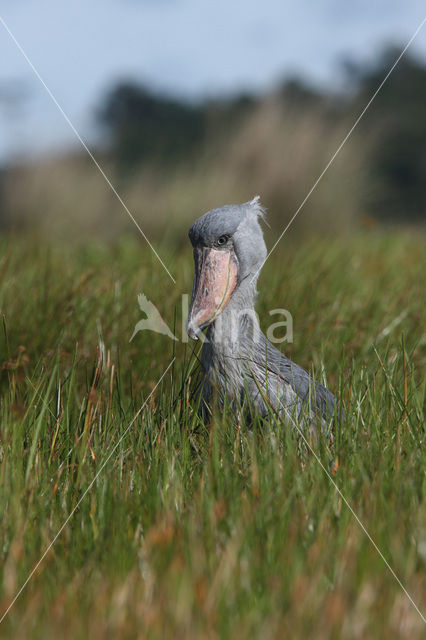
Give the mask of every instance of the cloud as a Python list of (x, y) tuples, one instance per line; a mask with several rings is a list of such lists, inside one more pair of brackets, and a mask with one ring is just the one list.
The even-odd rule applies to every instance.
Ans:
[[(320, 0), (315, 3), (301, 3), (296, 0), (247, 0), (240, 2), (201, 0), (126, 0), (76, 0), (72, 3), (40, 3), (34, 0), (3, 5), (2, 15), (56, 97), (83, 135), (90, 135), (93, 109), (103, 91), (122, 76), (130, 77), (160, 89), (192, 97), (244, 90), (266, 90), (288, 73), (300, 73), (320, 83), (334, 82), (336, 74), (335, 62), (343, 57), (372, 56), (381, 42), (407, 41), (423, 15), (423, 4), (419, 0), (403, 3), (381, 0), (373, 4), (358, 0), (343, 6), (340, 0)], [(38, 98), (31, 107), (31, 114), (22, 120), (17, 137), (8, 130), (8, 122), (0, 117), (0, 140), (8, 140), (8, 148), (12, 150), (19, 137), (24, 147), (39, 147), (71, 140), (72, 134), (63, 120), (54, 113), (41, 85), (37, 84)], [(0, 58), (5, 61), (0, 70), (0, 83), (6, 79), (27, 77), (31, 73), (26, 62), (4, 30), (0, 38)], [(422, 36), (417, 43), (417, 50), (426, 55), (426, 40)]]

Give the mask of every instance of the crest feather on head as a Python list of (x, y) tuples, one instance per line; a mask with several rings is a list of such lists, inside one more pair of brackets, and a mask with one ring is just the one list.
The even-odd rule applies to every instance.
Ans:
[(256, 195), (252, 200), (247, 203), (251, 208), (253, 212), (253, 214), (254, 212), (259, 220), (259, 218), (269, 226), (266, 219), (266, 208), (262, 206), (259, 195)]

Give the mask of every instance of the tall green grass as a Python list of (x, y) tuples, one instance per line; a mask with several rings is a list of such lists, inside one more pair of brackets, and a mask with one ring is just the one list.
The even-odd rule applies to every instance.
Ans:
[[(142, 332), (128, 343), (140, 315), (136, 295), (142, 291), (156, 304), (166, 321), (181, 335), (180, 294), (191, 290), (192, 267), (189, 247), (177, 254), (162, 247), (162, 255), (178, 281), (175, 287), (145, 245), (129, 239), (108, 248), (95, 244), (76, 247), (51, 247), (29, 239), (3, 238), (0, 251), (0, 308), (2, 316), (0, 351), (0, 533), (1, 573), (0, 610), (4, 612), (71, 512), (76, 511), (1, 624), (0, 636), (7, 638), (172, 638), (307, 638), (423, 638), (423, 622), (311, 453), (281, 424), (235, 424), (230, 412), (215, 414), (210, 424), (200, 423), (192, 394), (197, 374), (197, 346)], [(267, 327), (269, 309), (284, 306), (293, 314), (295, 341), (284, 351), (327, 383), (347, 408), (347, 418), (338, 429), (331, 452), (319, 442), (311, 445), (419, 607), (426, 612), (426, 539), (424, 422), (424, 338), (421, 327), (423, 309), (424, 239), (414, 235), (370, 232), (346, 240), (313, 239), (300, 246), (287, 239), (266, 264), (260, 283), (259, 309), (262, 327)], [(156, 383), (174, 356), (175, 360), (157, 388)]]

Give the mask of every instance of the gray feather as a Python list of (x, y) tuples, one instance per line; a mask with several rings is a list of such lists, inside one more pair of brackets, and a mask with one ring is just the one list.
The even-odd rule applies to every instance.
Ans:
[(331, 392), (314, 380), (309, 373), (286, 357), (271, 344), (261, 331), (254, 310), (256, 295), (256, 280), (267, 254), (259, 219), (265, 214), (258, 198), (241, 205), (231, 205), (210, 211), (194, 223), (189, 233), (192, 245), (211, 246), (220, 234), (229, 234), (239, 265), (239, 281), (230, 301), (217, 318), (208, 328), (202, 351), (203, 380), (202, 395), (204, 405), (210, 408), (215, 387), (223, 401), (227, 397), (237, 405), (243, 403), (248, 392), (251, 403), (262, 417), (272, 409), (289, 422), (304, 426), (307, 421), (313, 429), (318, 421), (324, 425), (330, 423), (334, 415), (336, 401)]

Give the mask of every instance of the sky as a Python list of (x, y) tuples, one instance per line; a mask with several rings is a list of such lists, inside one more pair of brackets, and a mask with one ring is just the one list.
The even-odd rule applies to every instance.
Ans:
[[(22, 156), (78, 144), (71, 129), (5, 28), (4, 21), (77, 130), (89, 144), (95, 140), (95, 110), (108, 90), (120, 79), (132, 79), (158, 90), (194, 100), (242, 91), (267, 91), (287, 76), (297, 74), (316, 84), (336, 86), (342, 79), (341, 61), (347, 59), (371, 63), (384, 45), (394, 43), (404, 47), (426, 14), (422, 0), (241, 0), (41, 0), (2, 0), (0, 4), (0, 163)], [(426, 24), (412, 46), (412, 52), (426, 60)]]

